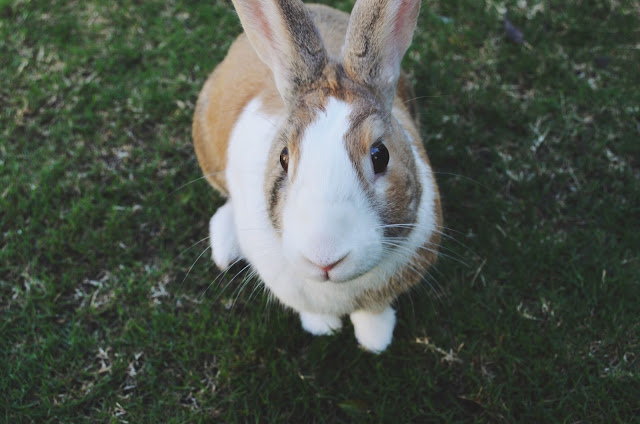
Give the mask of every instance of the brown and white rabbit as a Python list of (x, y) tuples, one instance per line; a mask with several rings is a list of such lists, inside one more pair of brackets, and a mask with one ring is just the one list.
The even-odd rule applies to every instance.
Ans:
[(232, 0), (245, 32), (236, 39), (223, 62), (211, 74), (200, 93), (194, 116), (193, 137), (198, 160), (207, 179), (228, 201), (214, 213), (209, 224), (214, 263), (223, 270), (241, 257), (249, 262), (269, 290), (285, 305), (299, 312), (303, 328), (316, 336), (340, 330), (342, 316), (349, 314), (359, 343), (369, 351), (381, 352), (391, 343), (396, 316), (391, 304), (398, 295), (420, 282), (427, 267), (436, 260), (441, 228), (441, 210), (437, 186), (414, 118), (406, 105), (413, 101), (400, 69), (400, 62), (412, 40), (421, 0), (357, 0), (351, 15), (320, 5), (304, 5), (300, 0)]

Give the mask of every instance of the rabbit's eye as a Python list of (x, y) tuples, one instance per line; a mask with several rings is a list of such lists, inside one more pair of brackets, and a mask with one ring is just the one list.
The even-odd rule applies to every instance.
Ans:
[(372, 145), (370, 152), (375, 174), (383, 173), (387, 168), (389, 160), (389, 153), (385, 145), (382, 142), (378, 141)]
[(289, 156), (287, 147), (284, 147), (280, 155), (280, 163), (285, 172), (289, 171), (288, 170)]

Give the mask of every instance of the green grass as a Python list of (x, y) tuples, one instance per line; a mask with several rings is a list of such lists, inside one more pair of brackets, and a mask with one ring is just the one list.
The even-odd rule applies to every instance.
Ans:
[[(350, 422), (630, 422), (640, 411), (640, 30), (640, 9), (635, 1), (479, 2), (472, 0), (424, 1), (416, 40), (405, 61), (420, 97), (423, 136), (440, 184), (449, 234), (437, 265), (435, 291), (426, 285), (399, 300), (395, 340), (388, 351), (376, 357), (358, 349), (350, 327), (334, 337), (312, 338), (301, 330), (296, 315), (266, 301), (265, 294), (251, 286), (240, 292), (242, 275), (223, 289), (242, 266), (220, 279), (207, 253), (201, 258), (209, 218), (221, 202), (201, 177), (190, 140), (191, 115), (199, 88), (241, 29), (229, 2), (129, 2), (5, 0), (0, 2), (0, 198), (0, 420), (7, 422)], [(531, 47), (514, 44), (505, 37), (502, 21), (503, 4)], [(352, 1), (326, 2), (349, 11)]]

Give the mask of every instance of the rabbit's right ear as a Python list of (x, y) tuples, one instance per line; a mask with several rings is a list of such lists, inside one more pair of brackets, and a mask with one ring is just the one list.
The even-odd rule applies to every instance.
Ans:
[(391, 111), (397, 83), (400, 73), (400, 63), (411, 42), (415, 30), (420, 7), (420, 0), (358, 0), (355, 4), (350, 19), (343, 51), (343, 63), (348, 74), (354, 79), (370, 87), (376, 94), (385, 107)]
[(297, 92), (302, 88), (310, 84), (319, 77), (327, 61), (326, 54), (321, 38), (307, 9), (300, 0), (232, 0), (246, 34), (256, 53), (264, 63), (270, 67), (274, 75), (276, 86), (287, 107), (291, 108)]

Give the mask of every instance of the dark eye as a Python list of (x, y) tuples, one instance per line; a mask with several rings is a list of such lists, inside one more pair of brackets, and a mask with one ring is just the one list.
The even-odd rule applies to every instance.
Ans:
[(372, 162), (375, 174), (383, 173), (387, 168), (389, 160), (389, 153), (385, 145), (382, 142), (378, 141), (372, 145), (370, 152)]
[(288, 148), (284, 147), (280, 155), (280, 163), (285, 172), (288, 172), (288, 167), (289, 159)]

